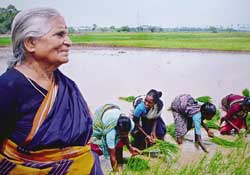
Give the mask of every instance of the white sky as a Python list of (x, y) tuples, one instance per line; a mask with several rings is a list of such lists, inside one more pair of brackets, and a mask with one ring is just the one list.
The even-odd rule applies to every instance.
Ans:
[(232, 25), (237, 26), (237, 24), (250, 26), (250, 0), (0, 0), (0, 7), (7, 7), (8, 4), (13, 4), (18, 10), (36, 7), (52, 7), (57, 9), (66, 19), (68, 26), (89, 26), (96, 24), (99, 26), (109, 26), (113, 25), (117, 27), (125, 25), (133, 26), (144, 25), (155, 25), (163, 27), (169, 27), (192, 26), (196, 27), (219, 26), (229, 27)]

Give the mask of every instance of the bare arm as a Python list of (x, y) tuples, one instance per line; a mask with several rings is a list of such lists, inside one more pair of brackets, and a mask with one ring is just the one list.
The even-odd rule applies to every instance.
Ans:
[(208, 153), (208, 152), (204, 144), (203, 143), (200, 135), (195, 134), (195, 142), (201, 147), (204, 152)]
[(213, 134), (212, 130), (210, 130), (204, 122), (203, 119), (201, 123), (201, 124), (204, 129), (206, 130), (209, 137), (214, 137), (214, 132)]
[(111, 165), (114, 171), (118, 171), (118, 169), (116, 157), (116, 153), (115, 149), (116, 148), (112, 149), (109, 148), (108, 150), (109, 152)]

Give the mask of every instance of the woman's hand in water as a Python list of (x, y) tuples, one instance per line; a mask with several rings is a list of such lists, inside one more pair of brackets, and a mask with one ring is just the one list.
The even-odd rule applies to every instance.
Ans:
[(150, 145), (155, 143), (156, 141), (153, 137), (148, 135), (146, 138), (147, 138), (148, 142)]
[(129, 151), (132, 155), (133, 156), (141, 154), (141, 151), (135, 147), (131, 146), (130, 145)]
[(157, 139), (156, 134), (155, 132), (151, 132), (150, 136), (151, 134), (151, 139), (153, 142), (154, 143), (155, 143)]
[(214, 134), (212, 130), (208, 129), (207, 133), (209, 137), (214, 137)]

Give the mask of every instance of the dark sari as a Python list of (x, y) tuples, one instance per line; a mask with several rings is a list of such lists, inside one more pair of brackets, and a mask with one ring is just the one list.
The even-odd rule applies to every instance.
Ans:
[[(22, 161), (18, 162), (15, 166), (20, 168), (20, 165), (41, 169), (51, 167), (52, 169), (48, 174), (53, 173), (53, 167), (61, 162), (65, 171), (59, 173), (67, 173), (74, 164), (74, 158), (70, 152), (69, 159), (62, 156), (62, 160), (57, 159), (53, 162), (43, 161), (43, 158), (39, 157), (31, 157), (39, 152), (41, 155), (46, 154), (42, 150), (52, 150), (56, 149), (57, 153), (56, 157), (60, 157), (60, 153), (64, 154), (63, 150), (72, 149), (72, 153), (75, 150), (82, 150), (86, 145), (89, 140), (92, 133), (92, 122), (87, 105), (79, 90), (74, 82), (64, 75), (58, 70), (55, 71), (55, 80), (58, 86), (58, 92), (52, 108), (34, 136), (29, 143), (25, 143), (25, 139), (31, 130), (33, 119), (40, 105), (44, 98), (37, 90), (32, 87), (26, 77), (15, 69), (10, 69), (0, 77), (0, 95), (4, 93), (4, 86), (9, 86), (8, 89), (14, 93), (9, 93), (11, 100), (6, 103), (0, 102), (1, 106), (0, 113), (1, 111), (0, 121), (4, 121), (6, 125), (1, 129), (5, 132), (1, 136), (2, 148), (8, 144), (13, 146), (17, 145), (16, 153), (21, 157)], [(91, 170), (88, 174), (102, 174), (100, 167), (100, 163), (95, 153), (90, 153), (90, 151), (87, 147), (84, 151), (89, 152), (93, 164)], [(34, 82), (32, 83), (43, 93), (47, 94), (47, 92)], [(3, 163), (5, 164), (8, 159), (1, 157), (0, 168)], [(77, 162), (78, 166), (83, 166), (89, 162), (81, 162)], [(33, 160), (37, 161), (38, 158), (41, 162), (34, 164)], [(6, 152), (2, 149), (1, 152), (3, 156)], [(0, 169), (0, 173), (7, 170)], [(23, 161), (23, 157), (29, 161)], [(5, 121), (3, 117), (7, 117), (7, 120)], [(8, 140), (8, 142), (3, 142), (3, 140)], [(11, 167), (8, 171), (12, 171)], [(8, 111), (11, 108), (12, 112)], [(4, 129), (7, 127), (11, 129)], [(20, 161), (18, 156), (17, 159)]]

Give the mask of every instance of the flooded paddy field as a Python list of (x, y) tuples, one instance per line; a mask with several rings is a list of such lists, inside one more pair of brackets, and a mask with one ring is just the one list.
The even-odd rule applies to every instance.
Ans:
[[(240, 94), (244, 88), (250, 88), (250, 71), (249, 67), (250, 63), (250, 53), (244, 52), (214, 52), (202, 51), (180, 50), (140, 49), (117, 48), (86, 48), (74, 47), (70, 54), (69, 63), (61, 66), (60, 70), (65, 74), (76, 82), (93, 112), (97, 107), (106, 103), (114, 103), (120, 106), (125, 113), (129, 113), (132, 104), (119, 100), (118, 97), (135, 96), (147, 93), (151, 88), (161, 90), (163, 94), (162, 99), (165, 105), (162, 116), (167, 125), (173, 122), (173, 118), (170, 112), (167, 110), (175, 96), (184, 93), (188, 93), (195, 97), (207, 95), (211, 96), (214, 103), (219, 107), (220, 99), (224, 96), (230, 93), (235, 93)], [(180, 158), (177, 164), (184, 165), (199, 160), (204, 154), (201, 150), (197, 150), (194, 146), (194, 133), (191, 131), (186, 135), (184, 143), (180, 148)], [(2, 74), (6, 69), (7, 58), (11, 56), (10, 48), (0, 48), (0, 73)], [(218, 146), (210, 142), (204, 130), (202, 129), (204, 141), (211, 155), (215, 153)], [(109, 170), (109, 162), (103, 160), (103, 166)], [(172, 138), (167, 137), (167, 140), (174, 142)], [(219, 135), (217, 130), (214, 134)]]

